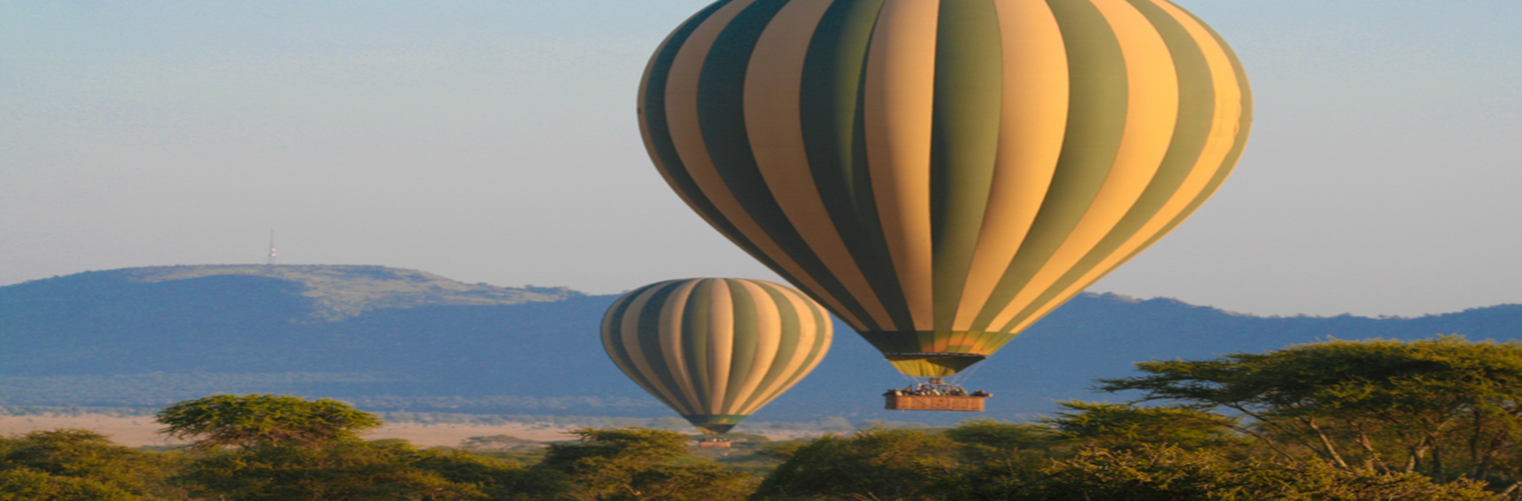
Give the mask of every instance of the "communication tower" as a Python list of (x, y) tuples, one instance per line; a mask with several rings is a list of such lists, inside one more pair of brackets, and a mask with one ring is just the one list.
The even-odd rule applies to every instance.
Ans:
[(270, 230), (270, 239), (268, 256), (267, 265), (275, 265), (279, 264), (276, 251), (274, 237), (275, 233), (273, 229)]

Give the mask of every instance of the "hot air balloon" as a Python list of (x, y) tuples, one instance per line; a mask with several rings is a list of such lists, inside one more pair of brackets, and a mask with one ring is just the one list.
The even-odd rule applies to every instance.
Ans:
[(708, 434), (722, 434), (797, 383), (821, 361), (831, 345), (833, 328), (830, 317), (820, 305), (792, 288), (766, 281), (728, 278), (703, 278), (660, 282), (635, 289), (616, 300), (604, 316), (601, 330), (604, 347), (617, 366), (640, 386)]
[(1248, 134), (1252, 108), (1245, 72), (1225, 42), (1199, 19), (1166, 0), (720, 0), (694, 15), (667, 38), (651, 58), (639, 91), (639, 118), (648, 152), (669, 185), (715, 229), (848, 323), (906, 375), (946, 377), (984, 359), (1034, 322), (1171, 231), (1217, 190), (1239, 158)]

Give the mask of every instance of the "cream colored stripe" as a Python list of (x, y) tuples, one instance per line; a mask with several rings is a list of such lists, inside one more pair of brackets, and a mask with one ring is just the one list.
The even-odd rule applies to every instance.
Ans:
[(815, 342), (820, 334), (816, 328), (817, 323), (804, 321), (803, 315), (814, 310), (810, 308), (812, 301), (792, 291), (786, 291), (785, 297), (800, 314), (800, 333), (797, 343), (797, 347), (791, 358), (784, 361), (785, 365), (778, 369), (774, 363), (770, 372), (775, 372), (781, 374), (761, 393), (764, 397), (743, 409), (742, 414), (750, 414), (764, 405), (789, 388), (788, 380), (808, 362), (809, 349)]
[(1022, 0), (997, 0), (995, 4), (1000, 23), (1004, 84), (998, 154), (987, 209), (953, 329), (968, 330), (998, 284), (1023, 242), (1047, 194), (1063, 143), (1069, 100), (1068, 62), (1064, 41), (1055, 17), (1045, 2)]
[[(802, 75), (811, 35), (833, 0), (795, 0), (783, 7), (760, 36), (747, 69), (744, 98), (746, 123), (750, 143), (760, 171), (775, 200), (794, 228), (831, 273), (867, 311), (877, 325), (892, 325), (892, 320), (850, 254), (831, 219), (814, 182), (804, 142), (800, 105)], [(867, 330), (867, 326), (848, 311), (837, 309), (843, 320), (859, 330)]]
[[(623, 318), (620, 327), (621, 341), (640, 374), (659, 391), (658, 397), (679, 412), (691, 414), (695, 409), (690, 398), (681, 398), (676, 389), (663, 386), (660, 372), (650, 365), (640, 342), (639, 318), (649, 306), (649, 302), (659, 288), (653, 287), (634, 299), (627, 310)], [(660, 325), (664, 326), (665, 322), (663, 318)], [(651, 333), (658, 337), (659, 333)]]
[[(605, 314), (600, 327), (602, 340), (605, 348), (612, 358), (616, 358), (616, 347), (620, 345), (615, 339), (621, 339), (619, 327), (622, 323), (623, 317), (617, 317), (613, 314), (622, 305), (630, 302), (635, 298), (630, 296), (626, 295), (616, 300), (609, 308)], [(625, 309), (623, 314), (628, 315), (630, 310)]]
[(774, 398), (794, 385), (819, 365), (828, 353), (833, 341), (833, 328), (828, 313), (824, 312), (818, 304), (801, 297), (800, 298), (813, 313), (816, 319), (821, 319), (816, 323), (811, 321), (810, 325), (824, 325), (823, 331), (811, 328), (809, 329), (814, 333), (814, 337), (807, 346), (811, 346), (816, 340), (820, 344), (817, 349), (805, 350), (805, 358), (802, 365), (793, 373), (797, 378), (789, 384), (785, 384), (772, 398)]
[(736, 396), (729, 408), (723, 409), (725, 414), (741, 414), (740, 410), (746, 407), (746, 403), (755, 395), (775, 358), (780, 347), (782, 326), (779, 308), (768, 291), (781, 287), (767, 283), (746, 280), (740, 282), (752, 298), (752, 302), (757, 314), (758, 324), (756, 329), (755, 352), (752, 362), (743, 373), (744, 377), (741, 381), (734, 381), (738, 389)]
[(867, 153), (873, 191), (881, 224), (901, 289), (914, 325), (896, 326), (897, 330), (932, 330), (934, 326), (930, 197), (930, 158), (939, 0), (888, 0), (881, 11), (873, 33), (867, 61), (864, 100)]
[(1011, 320), (1054, 284), (1095, 246), (1133, 206), (1158, 170), (1170, 144), (1178, 113), (1178, 89), (1177, 72), (1164, 40), (1143, 14), (1124, 0), (1091, 0), (1105, 18), (1118, 39), (1125, 65), (1128, 88), (1126, 123), (1114, 164), (1091, 205), (1060, 247), (1017, 295), (1010, 305), (992, 321), (991, 330), (1003, 331)]
[[(620, 304), (631, 302), (634, 298), (626, 295), (609, 308), (609, 316), (605, 316), (601, 330), (603, 346), (617, 367), (653, 396), (669, 406), (677, 408), (680, 404), (672, 399), (658, 388), (652, 386), (631, 360), (618, 356), (618, 350), (621, 346), (623, 338), (621, 328), (623, 319), (614, 317), (610, 314), (618, 309)], [(634, 310), (624, 309), (626, 316), (632, 313), (637, 316), (638, 312)], [(625, 356), (630, 353), (630, 349), (624, 348)]]
[[(693, 32), (674, 60), (666, 89), (668, 124), (673, 142), (684, 165), (694, 181), (724, 217), (751, 243), (780, 266), (784, 272), (800, 282), (802, 286), (814, 291), (823, 291), (822, 287), (795, 262), (765, 233), (733, 195), (720, 176), (704, 143), (698, 115), (697, 88), (702, 65), (715, 40), (723, 29), (741, 9), (752, 4), (753, 0), (738, 0), (721, 8)], [(844, 311), (843, 305), (835, 298), (827, 294), (818, 294), (838, 311)]]
[(709, 388), (707, 409), (710, 414), (723, 414), (723, 406), (728, 387), (733, 357), (733, 346), (735, 333), (734, 298), (726, 280), (713, 280), (709, 295), (709, 324), (705, 330), (707, 337), (707, 378)]
[(683, 340), (689, 327), (683, 324), (683, 316), (688, 298), (700, 280), (691, 280), (681, 284), (668, 295), (663, 305), (660, 317), (659, 338), (668, 370), (681, 392), (685, 396), (692, 414), (700, 414), (704, 412), (703, 398), (695, 383), (696, 375), (690, 372), (694, 369), (686, 366)]
[[(720, 228), (719, 224), (702, 211), (698, 210), (698, 206), (685, 190), (675, 182), (670, 173), (669, 168), (662, 160), (654, 143), (650, 129), (650, 125), (644, 115), (647, 110), (641, 109), (638, 122), (646, 150), (652, 162), (668, 185), (688, 206), (713, 228)], [(647, 94), (650, 77), (655, 68), (654, 61), (676, 33), (674, 32), (665, 39), (652, 57), (651, 63), (647, 65), (639, 87), (640, 104), (642, 108), (646, 104), (643, 100)], [(729, 234), (723, 234), (727, 239), (734, 240)], [(738, 247), (740, 242), (735, 242)]]
[[(1059, 297), (1070, 298), (1123, 263), (1172, 222), (1188, 215), (1182, 212), (1197, 198), (1220, 169), (1225, 168), (1224, 160), (1235, 145), (1242, 113), (1242, 91), (1227, 53), (1203, 25), (1171, 3), (1152, 0), (1181, 24), (1202, 50), (1214, 84), (1215, 102), (1212, 125), (1207, 141), (1196, 164), (1175, 193), (1143, 227), (1107, 258), (1063, 292)], [(1062, 303), (1057, 300), (1017, 325), (1015, 331), (1022, 329)]]
[[(805, 297), (799, 296), (799, 300), (814, 314), (815, 321), (810, 323), (812, 336), (807, 346), (812, 346), (817, 343), (817, 348), (811, 348), (804, 351), (805, 356), (802, 364), (794, 372), (794, 381), (784, 386), (778, 394), (794, 385), (819, 365), (827, 354), (833, 342), (833, 323), (829, 315), (821, 306)], [(822, 326), (822, 328), (816, 328), (812, 326)]]

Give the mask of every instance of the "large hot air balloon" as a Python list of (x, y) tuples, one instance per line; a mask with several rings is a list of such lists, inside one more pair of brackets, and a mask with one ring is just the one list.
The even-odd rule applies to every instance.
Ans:
[(792, 288), (766, 281), (728, 278), (706, 278), (660, 282), (642, 287), (620, 297), (606, 312), (602, 326), (602, 341), (609, 356), (626, 375), (696, 426), (710, 433), (723, 433), (794, 385), (822, 360), (831, 344), (833, 327), (829, 316), (821, 306)]
[(1244, 70), (1224, 41), (1200, 20), (1167, 0), (720, 0), (697, 13), (668, 37), (651, 59), (639, 93), (640, 122), (648, 151), (667, 182), (702, 217), (743, 249), (847, 322), (906, 374), (925, 378), (950, 375), (984, 359), (1032, 323), (1162, 237), (1198, 208), (1223, 182), (1241, 154), (1250, 127), (1251, 105)]

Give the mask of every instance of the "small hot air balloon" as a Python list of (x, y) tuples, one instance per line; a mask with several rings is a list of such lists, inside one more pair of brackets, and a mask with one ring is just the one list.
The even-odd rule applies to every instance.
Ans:
[(690, 18), (666, 39), (650, 61), (639, 92), (640, 122), (648, 151), (667, 183), (714, 228), (853, 327), (904, 374), (921, 377), (949, 376), (989, 356), (1028, 326), (1161, 238), (1197, 209), (1225, 180), (1243, 150), (1252, 117), (1245, 71), (1223, 40), (1199, 19), (1166, 0), (719, 0)]
[(728, 278), (705, 278), (659, 282), (636, 289), (617, 299), (604, 316), (601, 339), (609, 356), (628, 377), (709, 435), (724, 433), (798, 382), (822, 360), (831, 345), (833, 327), (829, 315), (820, 305), (792, 288), (766, 281)]

